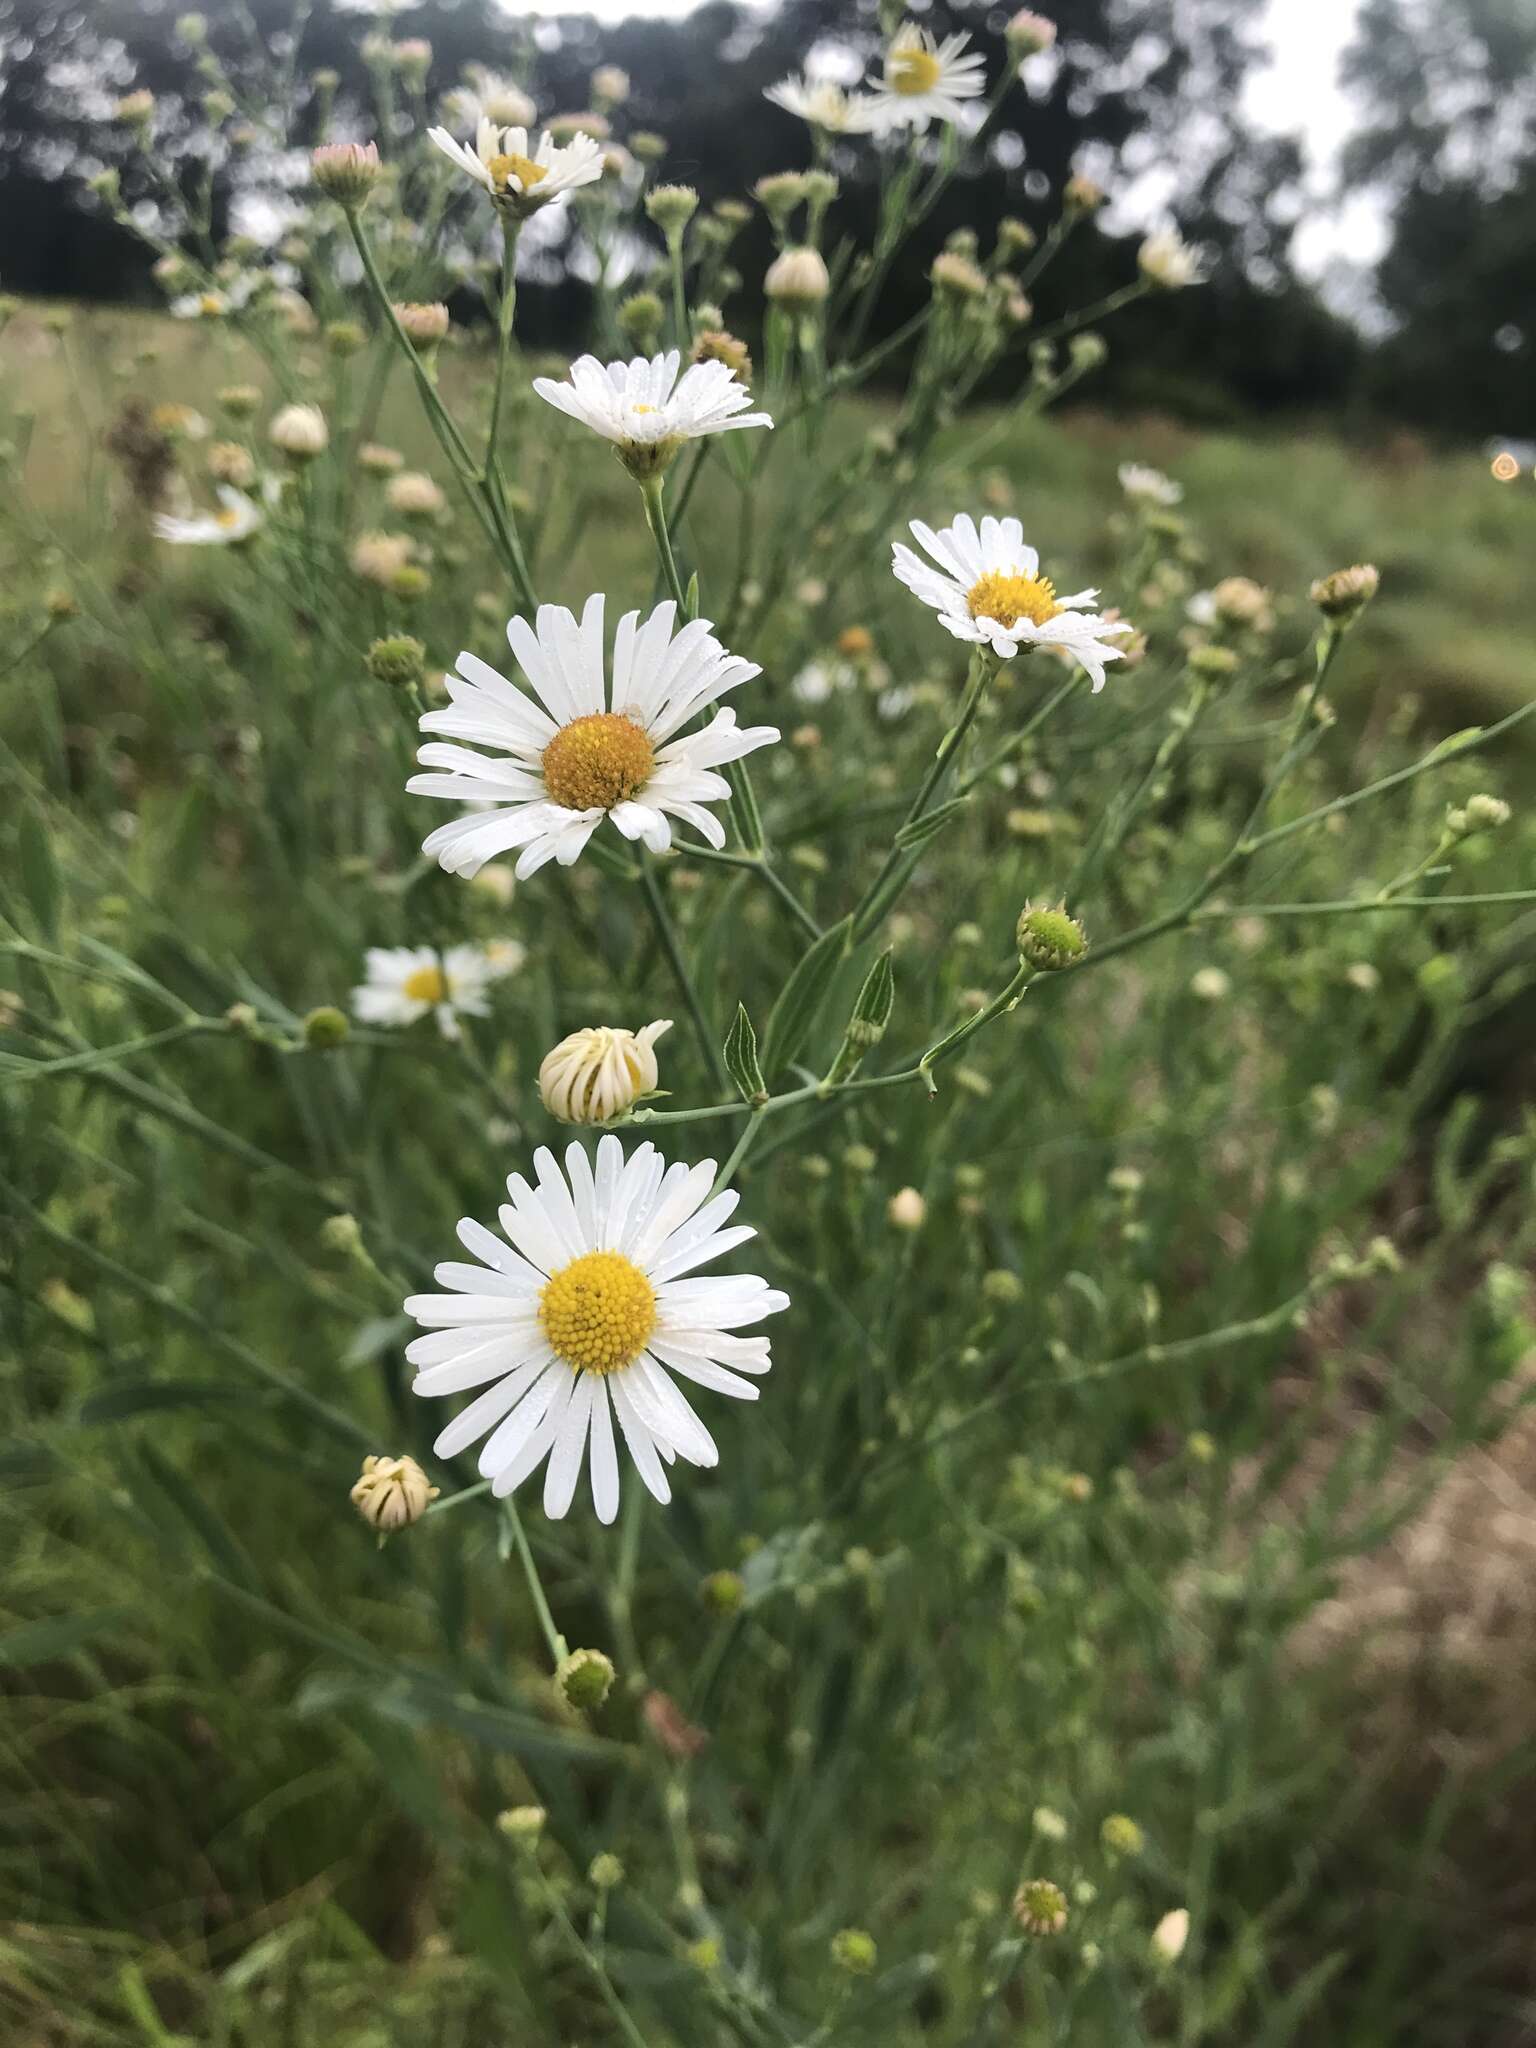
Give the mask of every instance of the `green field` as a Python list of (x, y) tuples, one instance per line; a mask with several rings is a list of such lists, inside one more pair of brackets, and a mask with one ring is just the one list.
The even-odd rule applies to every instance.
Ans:
[[(802, 2044), (1513, 2048), (1531, 2039), (1532, 1445), (1532, 904), (1443, 901), (1536, 889), (1527, 727), (1467, 743), (1530, 700), (1532, 483), (1495, 484), (1483, 456), (1268, 427), (1246, 438), (1095, 414), (968, 413), (941, 427), (910, 474), (870, 448), (899, 421), (894, 399), (782, 432), (741, 557), (739, 479), (712, 457), (676, 537), (707, 617), (765, 670), (741, 701), (786, 732), (752, 767), (776, 876), (824, 929), (858, 902), (953, 720), (965, 656), (888, 572), (906, 518), (1014, 510), (1065, 590), (1090, 582), (1148, 634), (1148, 655), (1020, 735), (1067, 673), (1042, 652), (1003, 671), (965, 744), (969, 800), (919, 852), (899, 907), (839, 965), (787, 1080), (825, 1074), (867, 967), (890, 947), (896, 1003), (865, 1072), (897, 1072), (1009, 984), (1019, 910), (1064, 895), (1091, 947), (919, 1084), (806, 1103), (772, 1116), (738, 1176), (756, 1270), (790, 1293), (758, 1405), (711, 1404), (719, 1467), (680, 1471), (664, 1512), (632, 1484), (615, 1528), (518, 1500), (560, 1633), (613, 1657), (613, 1696), (587, 1717), (559, 1701), (509, 1519), (428, 1449), (442, 1417), (410, 1396), (402, 1304), (538, 1145), (567, 1141), (538, 1100), (538, 1062), (568, 1030), (664, 1017), (663, 1110), (722, 1100), (635, 884), (589, 858), (496, 893), (443, 874), (416, 851), (443, 807), (406, 794), (415, 716), (365, 665), (377, 635), (417, 635), (436, 674), (465, 646), (502, 665), (511, 592), (462, 504), (417, 543), (430, 584), (407, 598), (351, 574), (351, 539), (389, 518), (378, 482), (327, 456), (243, 551), (160, 544), (122, 458), (124, 403), (190, 403), (265, 464), (262, 424), (283, 397), (316, 398), (335, 422), (451, 482), (402, 382), (299, 343), (283, 386), (241, 349), (150, 317), (79, 312), (61, 336), (31, 307), (0, 338), (5, 654), (0, 661), (0, 1394), (8, 1420), (0, 1500), (0, 2032), (23, 2048), (534, 2048)], [(529, 397), (521, 364), (505, 446), (541, 599), (647, 607), (661, 594), (636, 489), (602, 448)], [(755, 872), (669, 856), (658, 880), (716, 1042), (741, 1003), (762, 1036), (804, 939)], [(320, 1050), (313, 1011), (347, 1004), (367, 947), (503, 938), (527, 956), (456, 1045), (423, 1023)], [(1336, 723), (1297, 715), (1316, 627), (1311, 578), (1368, 559), (1383, 587), (1327, 678)], [(444, 1491), (424, 1522), (379, 1547), (346, 1500), (367, 1451), (413, 1452)], [(1272, 591), (1273, 631), (1236, 634), (1220, 680), (1188, 662), (1187, 595), (1237, 573)], [(1186, 487), (1178, 522), (1139, 526), (1114, 482), (1124, 460), (1154, 462)], [(470, 342), (446, 353), (441, 388), (470, 421), (487, 407), (490, 357)], [(794, 679), (853, 626), (873, 637), (846, 684), (812, 702)], [(1514, 806), (1503, 828), (1444, 845), (1445, 810), (1487, 790)], [(1009, 1902), (1033, 1878), (1062, 1887), (1066, 1927), (1022, 1933)], [(688, 1160), (731, 1148), (740, 1114), (660, 1134)], [(709, 1740), (691, 1757), (657, 1737), (657, 1693)], [(549, 1815), (536, 1852), (497, 1829), (498, 1814), (536, 1801)], [(1250, 826), (1261, 790), (1270, 843), (1200, 888)], [(1356, 805), (1335, 798), (1398, 774), (1455, 734), (1445, 758)], [(259, 384), (255, 426), (220, 413), (219, 391)], [(201, 504), (206, 441), (174, 454)], [(1182, 1909), (1189, 1941), (1172, 1959), (1152, 1931)], [(1156, 943), (1113, 945), (1189, 902)]]

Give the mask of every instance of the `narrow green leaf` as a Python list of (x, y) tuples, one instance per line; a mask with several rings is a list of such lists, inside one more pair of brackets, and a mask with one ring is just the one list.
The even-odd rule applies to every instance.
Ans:
[(852, 1013), (850, 1029), (859, 1044), (865, 1046), (877, 1042), (887, 1028), (893, 1009), (895, 992), (891, 950), (887, 949), (872, 965), (864, 981)]
[(0, 1668), (24, 1669), (68, 1656), (95, 1638), (129, 1619), (128, 1612), (120, 1607), (91, 1610), (24, 1623), (0, 1634)]
[(764, 1035), (762, 1066), (771, 1075), (796, 1058), (817, 1018), (850, 942), (852, 922), (851, 915), (828, 929), (800, 960), (776, 1001)]
[(904, 849), (913, 849), (926, 844), (968, 807), (970, 800), (968, 796), (956, 796), (904, 825), (896, 835), (895, 846)]
[(194, 1536), (217, 1571), (238, 1585), (253, 1588), (258, 1581), (252, 1564), (226, 1523), (202, 1498), (181, 1473), (149, 1443), (140, 1444), (140, 1461), (161, 1493)]
[(763, 1100), (768, 1093), (760, 1065), (756, 1033), (744, 1006), (738, 1003), (736, 1014), (724, 1043), (723, 1054), (726, 1069), (744, 1100), (750, 1103)]
[(58, 934), (60, 885), (50, 837), (46, 828), (33, 812), (29, 811), (22, 818), (18, 835), (19, 871), (28, 903), (40, 931), (51, 940)]
[(738, 842), (746, 852), (760, 853), (765, 843), (761, 818), (750, 776), (743, 760), (728, 765), (726, 772), (731, 788), (729, 808)]
[(141, 1415), (253, 1398), (250, 1390), (227, 1380), (210, 1382), (166, 1379), (126, 1379), (111, 1383), (82, 1402), (75, 1419), (79, 1426), (93, 1426), (110, 1422), (115, 1423)]

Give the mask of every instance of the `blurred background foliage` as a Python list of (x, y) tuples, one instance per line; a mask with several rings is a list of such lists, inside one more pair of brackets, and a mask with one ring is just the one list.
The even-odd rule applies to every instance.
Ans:
[[(1536, 238), (1536, 12), (1523, 0), (1367, 0), (1343, 67), (1358, 125), (1341, 158), (1342, 190), (1373, 194), (1390, 219), (1387, 246), (1373, 277), (1360, 280), (1369, 318), (1345, 318), (1296, 272), (1291, 246), (1308, 204), (1300, 141), (1255, 124), (1243, 94), (1285, 18), (1256, 0), (1063, 0), (1059, 65), (1030, 99), (1016, 98), (983, 161), (957, 180), (906, 250), (881, 304), (890, 331), (925, 300), (927, 263), (954, 227), (975, 226), (985, 244), (1006, 213), (1042, 225), (1070, 167), (1084, 161), (1111, 187), (1165, 167), (1178, 223), (1214, 257), (1212, 280), (1202, 292), (1128, 313), (1095, 396), (1217, 424), (1254, 411), (1315, 407), (1451, 433), (1519, 434), (1530, 402), (1536, 275), (1520, 258)], [(151, 301), (146, 251), (82, 191), (82, 178), (118, 162), (130, 201), (156, 204), (126, 137), (105, 120), (118, 93), (142, 85), (157, 95), (157, 160), (186, 184), (211, 177), (219, 221), (239, 202), (271, 220), (304, 176), (302, 155), (260, 135), (233, 149), (202, 118), (198, 52), (176, 34), (181, 0), (0, 0), (0, 283), (21, 293)], [(826, 44), (871, 59), (880, 43), (877, 9), (829, 0), (789, 0), (769, 11), (709, 3), (681, 21), (634, 20), (609, 29), (577, 14), (528, 29), (492, 0), (429, 0), (391, 15), (390, 33), (431, 40), (428, 106), (461, 81), (466, 64), (486, 61), (522, 79), (544, 113), (580, 107), (595, 62), (619, 63), (632, 77), (631, 123), (667, 137), (667, 176), (696, 183), (707, 201), (744, 191), (761, 175), (808, 160), (806, 126), (763, 100), (762, 91)], [(328, 67), (339, 76), (335, 132), (372, 132), (363, 48), (370, 17), (318, 0), (292, 53), (301, 74)], [(1041, 294), (1041, 318), (1097, 298), (1127, 274), (1137, 232), (1078, 235)], [(208, 39), (233, 78), (249, 67), (251, 21), (262, 49), (284, 51), (295, 15), (290, 0), (247, 0), (213, 12)], [(583, 332), (582, 287), (554, 266), (525, 280), (521, 319), (528, 339), (565, 346)], [(853, 150), (835, 154), (848, 230), (867, 243), (877, 200)], [(942, 11), (999, 65), (1003, 11), (961, 0)], [(751, 294), (771, 252), (765, 223), (756, 219), (737, 251)]]

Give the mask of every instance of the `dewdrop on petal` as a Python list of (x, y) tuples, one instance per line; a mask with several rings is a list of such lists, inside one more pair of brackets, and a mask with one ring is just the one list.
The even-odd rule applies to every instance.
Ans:
[(1171, 1964), (1179, 1960), (1187, 1943), (1190, 1927), (1190, 1914), (1187, 1908), (1177, 1908), (1164, 1915), (1158, 1923), (1151, 1937), (1151, 1946), (1154, 1956), (1162, 1962)]
[(410, 1456), (392, 1457), (373, 1455), (364, 1458), (361, 1475), (349, 1495), (364, 1520), (385, 1535), (418, 1522), (441, 1490), (431, 1484), (421, 1466)]
[(615, 1678), (615, 1669), (610, 1659), (601, 1651), (583, 1648), (570, 1652), (561, 1660), (554, 1675), (554, 1684), (557, 1692), (568, 1705), (580, 1712), (592, 1712), (602, 1707), (609, 1695)]
[(1049, 1880), (1033, 1879), (1021, 1884), (1015, 1894), (1012, 1906), (1013, 1918), (1024, 1932), (1037, 1938), (1053, 1936), (1063, 1931), (1068, 1921), (1067, 1899), (1060, 1887)]
[(322, 454), (328, 446), (329, 434), (323, 413), (314, 405), (294, 404), (285, 407), (276, 414), (268, 427), (268, 437), (272, 444), (294, 464), (307, 463)]
[(657, 1091), (659, 1080), (655, 1043), (671, 1026), (671, 1020), (656, 1020), (637, 1033), (614, 1026), (590, 1027), (568, 1035), (546, 1055), (539, 1068), (539, 1091), (546, 1110), (562, 1122), (581, 1124), (604, 1124), (629, 1109), (638, 1100)]

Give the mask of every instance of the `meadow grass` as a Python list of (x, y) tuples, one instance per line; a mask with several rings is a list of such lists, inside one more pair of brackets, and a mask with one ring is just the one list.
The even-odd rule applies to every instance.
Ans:
[[(1501, 1439), (1529, 1372), (1532, 1130), (1519, 1090), (1533, 931), (1520, 905), (1291, 919), (1263, 906), (1359, 898), (1431, 854), (1448, 802), (1522, 783), (1520, 747), (1465, 756), (1277, 844), (1161, 943), (1036, 983), (928, 1092), (905, 1086), (775, 1117), (739, 1176), (760, 1267), (793, 1297), (759, 1407), (713, 1419), (723, 1453), (661, 1512), (635, 1495), (616, 1529), (522, 1515), (560, 1630), (614, 1657), (614, 1697), (585, 1719), (557, 1700), (508, 1521), (456, 1460), (426, 1521), (379, 1548), (344, 1500), (363, 1451), (426, 1451), (436, 1425), (409, 1393), (400, 1302), (536, 1144), (561, 1142), (534, 1086), (540, 1056), (573, 1027), (672, 1015), (662, 1109), (718, 1100), (635, 892), (587, 862), (495, 897), (416, 859), (426, 805), (402, 795), (415, 731), (363, 664), (373, 634), (408, 628), (441, 669), (464, 644), (498, 660), (508, 595), (462, 513), (435, 541), (433, 587), (408, 607), (347, 577), (344, 556), (158, 552), (102, 447), (125, 394), (206, 407), (251, 364), (159, 321), (93, 313), (56, 338), (28, 317), (3, 342), (30, 495), (5, 513), (15, 652), (30, 644), (50, 585), (79, 602), (3, 680), (6, 1292), (0, 2020), (24, 2044), (716, 2043), (1454, 2043), (1527, 2039), (1534, 1986), (1515, 1934), (1530, 1875), (1505, 1818), (1529, 1793), (1529, 1724), (1495, 1725), (1478, 1707), (1513, 1656), (1495, 1616), (1415, 1659), (1380, 1635), (1412, 1599), (1391, 1545), (1424, 1525), (1439, 1481)], [(927, 846), (890, 922), (896, 1006), (877, 1064), (893, 1071), (1008, 983), (1020, 907), (1067, 891), (1096, 948), (1194, 891), (1240, 827), (1308, 666), (1310, 576), (1369, 554), (1385, 585), (1328, 680), (1340, 713), (1268, 814), (1278, 828), (1526, 700), (1528, 493), (1494, 486), (1478, 458), (1077, 416), (1052, 425), (967, 413), (906, 496), (921, 517), (995, 501), (1140, 621), (1116, 463), (1149, 458), (1184, 480), (1188, 523), (1145, 664), (1070, 702)], [(855, 901), (951, 721), (964, 661), (887, 572), (893, 531), (804, 532), (807, 465), (837, 476), (892, 413), (869, 401), (814, 441), (758, 505), (760, 561), (737, 577), (734, 486), (715, 464), (679, 536), (714, 617), (726, 595), (765, 671), (755, 704), (796, 737), (753, 763), (780, 873), (822, 926)], [(633, 485), (520, 399), (512, 445), (544, 596), (646, 605), (656, 580)], [(303, 1020), (347, 999), (367, 945), (511, 936), (528, 962), (456, 1047), (423, 1025), (318, 1051)], [(754, 876), (671, 859), (665, 878), (708, 1020), (769, 1016), (799, 936)], [(1177, 751), (1157, 752), (1184, 692), (1182, 588), (1242, 572), (1276, 592), (1276, 626)], [(1524, 813), (1429, 873), (1428, 897), (1530, 889), (1536, 842)], [(970, 759), (985, 761), (1037, 708), (1040, 676), (1024, 663), (985, 701)], [(879, 664), (813, 701), (799, 676), (857, 624)], [(1067, 1926), (1035, 1940), (1009, 1914), (1017, 1884), (1059, 1883)], [(421, 421), (391, 387), (376, 433), (430, 467)], [(443, 388), (473, 411), (487, 358), (469, 347), (446, 360)], [(537, 1800), (549, 1817), (537, 1855), (497, 1830), (498, 1813)], [(871, 953), (840, 966), (825, 1016), (846, 1016)], [(733, 1143), (725, 1115), (683, 1133), (689, 1158)], [(1176, 1910), (1191, 1916), (1177, 1959), (1152, 1934)], [(1477, 1554), (1450, 1599), (1481, 1615)], [(1119, 787), (1146, 791), (1117, 839)]]

